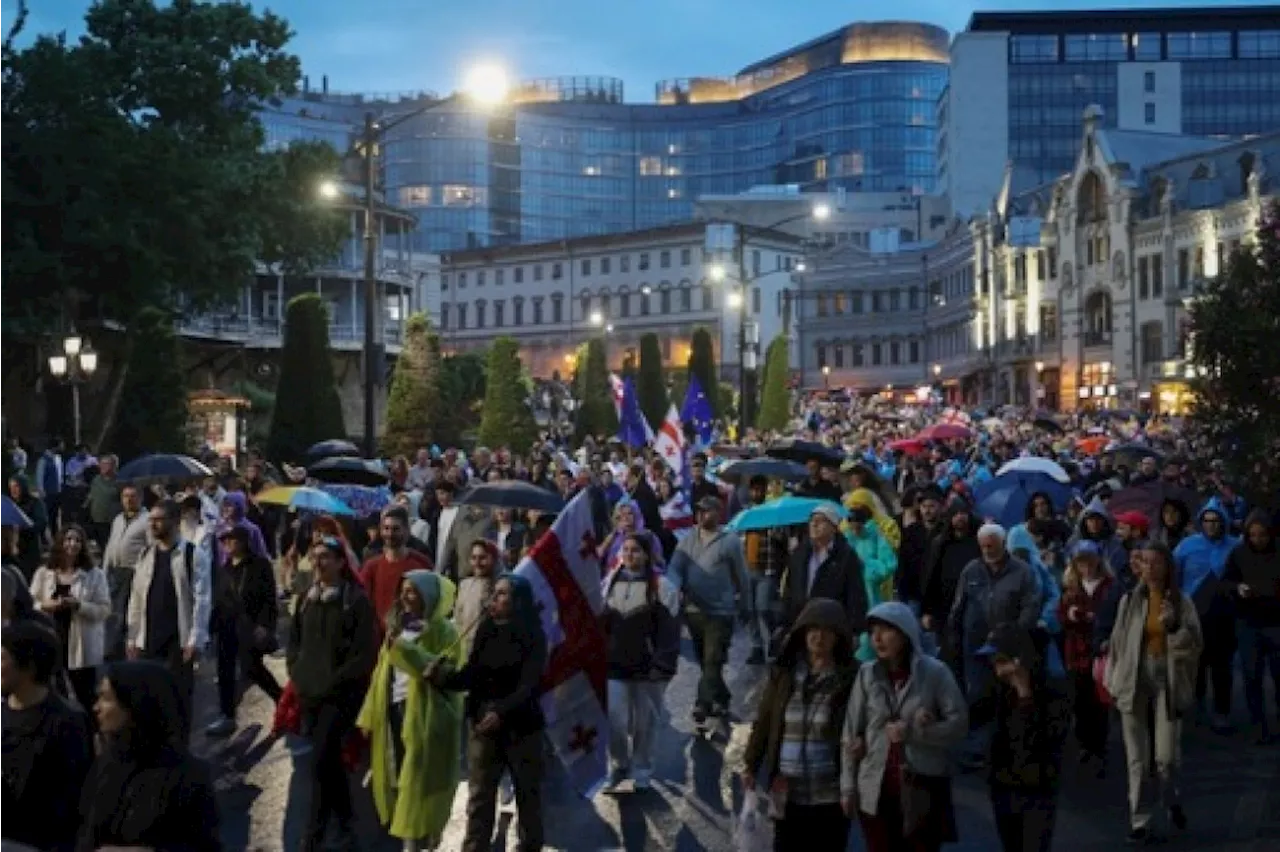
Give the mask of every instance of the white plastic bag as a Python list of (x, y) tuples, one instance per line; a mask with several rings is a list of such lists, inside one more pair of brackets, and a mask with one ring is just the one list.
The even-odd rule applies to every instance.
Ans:
[(733, 847), (736, 852), (772, 852), (774, 845), (774, 830), (773, 821), (768, 814), (768, 799), (753, 790), (745, 791), (741, 811), (734, 823), (733, 834)]

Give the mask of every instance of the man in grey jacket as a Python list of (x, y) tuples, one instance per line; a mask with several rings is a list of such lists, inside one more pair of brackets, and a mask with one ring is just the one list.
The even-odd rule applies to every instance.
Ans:
[(696, 725), (703, 726), (709, 716), (724, 719), (728, 713), (730, 694), (722, 672), (733, 635), (735, 616), (746, 618), (747, 599), (743, 592), (747, 583), (745, 559), (742, 543), (737, 533), (726, 529), (721, 524), (722, 502), (717, 498), (708, 496), (700, 499), (695, 506), (697, 528), (679, 544), (667, 570), (667, 580), (683, 593), (685, 615), (702, 672), (692, 716)]
[[(990, 664), (975, 653), (984, 646), (993, 628), (1009, 622), (1029, 632), (1036, 627), (1042, 605), (1042, 592), (1036, 574), (1026, 563), (1010, 554), (1005, 547), (1006, 531), (999, 524), (989, 523), (979, 529), (977, 537), (982, 558), (971, 561), (961, 572), (949, 618), (953, 647), (960, 653), (960, 664), (966, 695), (971, 707), (995, 687), (995, 680)], [(966, 744), (966, 762), (973, 769), (985, 761), (994, 725), (988, 725), (973, 732)]]

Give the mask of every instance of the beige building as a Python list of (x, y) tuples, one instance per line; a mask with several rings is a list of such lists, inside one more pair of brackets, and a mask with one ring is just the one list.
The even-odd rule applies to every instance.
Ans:
[(1201, 283), (1223, 271), (1231, 252), (1252, 239), (1262, 210), (1275, 193), (1280, 166), (1280, 132), (1234, 142), (1163, 133), (1105, 128), (1101, 109), (1093, 106), (1084, 112), (1081, 150), (1074, 169), (1050, 185), (1023, 189), (1012, 169), (989, 214), (973, 221), (978, 322), (974, 338), (981, 355), (977, 365), (983, 402), (1026, 404), (1038, 401), (1053, 409), (1148, 407), (1160, 412), (1186, 407), (1185, 358), (1192, 343), (1187, 312)]

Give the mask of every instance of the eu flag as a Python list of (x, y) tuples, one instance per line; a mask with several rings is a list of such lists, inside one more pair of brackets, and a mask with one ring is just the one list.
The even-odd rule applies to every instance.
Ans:
[(696, 375), (691, 377), (680, 413), (680, 418), (687, 428), (691, 428), (700, 449), (710, 446), (712, 435), (713, 412), (709, 401)]

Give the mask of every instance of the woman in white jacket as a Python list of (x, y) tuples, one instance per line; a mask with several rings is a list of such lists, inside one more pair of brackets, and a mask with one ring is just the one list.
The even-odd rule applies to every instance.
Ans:
[(102, 569), (94, 565), (87, 544), (87, 535), (79, 525), (65, 525), (52, 546), (47, 564), (37, 570), (32, 579), (31, 592), (35, 604), (53, 620), (60, 638), (62, 659), (78, 701), (87, 711), (94, 706), (98, 668), (104, 662), (105, 622), (112, 609), (106, 576)]

